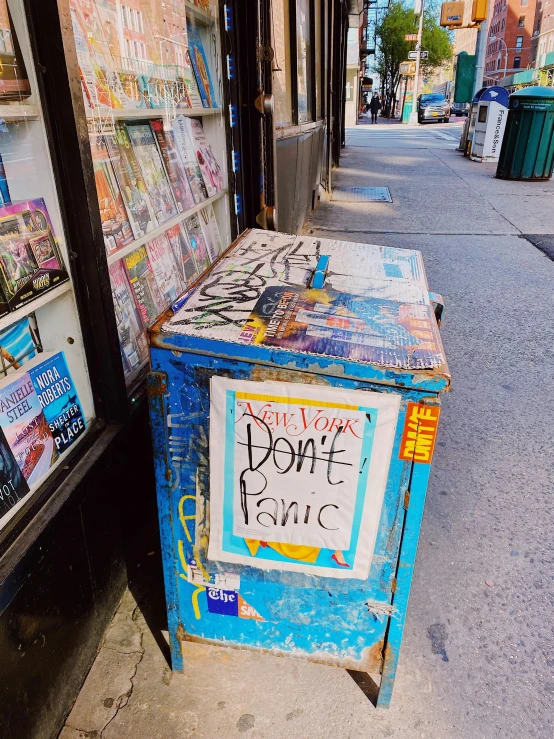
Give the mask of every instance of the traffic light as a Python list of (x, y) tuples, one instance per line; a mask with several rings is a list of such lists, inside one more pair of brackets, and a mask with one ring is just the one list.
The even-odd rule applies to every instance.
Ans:
[(473, 0), (471, 18), (472, 22), (482, 22), (487, 20), (488, 16), (488, 0)]
[(463, 22), (464, 7), (465, 3), (463, 2), (444, 2), (441, 6), (441, 11), (440, 26), (451, 28), (462, 26)]

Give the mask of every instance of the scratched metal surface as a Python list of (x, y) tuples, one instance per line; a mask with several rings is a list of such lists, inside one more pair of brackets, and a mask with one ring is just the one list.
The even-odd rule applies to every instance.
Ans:
[[(184, 352), (180, 354), (152, 347), (151, 408), (169, 623), (174, 668), (179, 670), (180, 638), (265, 650), (375, 673), (382, 672), (385, 656), (390, 657), (386, 676), (392, 686), (407, 604), (407, 593), (401, 608), (393, 600), (402, 596), (397, 589), (393, 595), (393, 579), (397, 577), (400, 542), (406, 515), (404, 504), (412, 465), (397, 459), (407, 402), (429, 398), (430, 394), (347, 379), (262, 367), (254, 364)], [(210, 561), (206, 556), (209, 537), (209, 378), (215, 374), (241, 379), (318, 383), (337, 387), (401, 393), (402, 404), (371, 570), (367, 581), (316, 577), (302, 573), (266, 571), (253, 567)], [(213, 583), (216, 574), (230, 571), (240, 575), (240, 596), (264, 618), (263, 622), (208, 613), (206, 590), (187, 581), (188, 564), (192, 558), (199, 564), (205, 576)], [(426, 486), (411, 485), (411, 502), (422, 509)], [(391, 622), (395, 623), (396, 643), (386, 638)], [(415, 558), (419, 527), (415, 527), (415, 542), (410, 557)]]
[[(382, 310), (431, 311), (426, 278), (421, 254), (413, 250), (391, 249), (379, 246), (251, 230), (238, 240), (213, 267), (209, 274), (192, 290), (185, 304), (174, 316), (160, 320), (152, 329), (152, 344), (176, 350), (183, 349), (265, 364), (291, 365), (296, 369), (359, 379), (365, 378), (388, 384), (434, 391), (448, 389), (450, 378), (443, 348), (433, 315), (430, 320), (436, 350), (420, 352), (409, 345), (419, 343), (400, 326), (392, 342), (396, 348), (375, 351), (376, 359), (353, 359), (333, 350), (344, 345), (329, 341), (329, 350), (304, 349), (293, 352), (288, 348), (243, 343), (240, 335), (260, 298), (269, 287), (305, 288), (320, 256), (330, 255), (330, 266), (325, 285), (326, 289), (364, 299), (369, 311), (374, 313), (374, 328), (386, 342), (391, 342), (391, 323), (382, 320)], [(299, 363), (292, 353), (305, 356)]]

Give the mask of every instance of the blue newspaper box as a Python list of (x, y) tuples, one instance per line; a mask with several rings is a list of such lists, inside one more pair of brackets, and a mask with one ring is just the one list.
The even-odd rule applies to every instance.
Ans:
[(180, 307), (162, 317), (150, 332), (152, 370), (148, 379), (172, 667), (183, 670), (182, 640), (252, 649), (371, 673), (379, 687), (378, 706), (389, 706), (400, 648), (440, 410), (440, 394), (449, 389), (450, 379), (437, 324), (437, 306), (429, 294), (421, 254), (417, 251), (252, 230), (241, 235), (185, 297)]

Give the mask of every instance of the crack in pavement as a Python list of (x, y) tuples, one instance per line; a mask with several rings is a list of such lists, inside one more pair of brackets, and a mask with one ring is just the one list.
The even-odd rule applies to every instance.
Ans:
[[(139, 625), (140, 631), (140, 643), (141, 651), (134, 653), (139, 654), (139, 658), (135, 664), (133, 673), (130, 677), (131, 687), (127, 692), (119, 696), (116, 702), (116, 710), (114, 714), (99, 732), (99, 739), (103, 739), (104, 733), (108, 727), (122, 710), (127, 706), (134, 690), (135, 685), (134, 680), (137, 674), (138, 669), (145, 655), (145, 649), (143, 643), (144, 634), (143, 630)], [(134, 615), (135, 611), (134, 610), (132, 620), (134, 620)]]

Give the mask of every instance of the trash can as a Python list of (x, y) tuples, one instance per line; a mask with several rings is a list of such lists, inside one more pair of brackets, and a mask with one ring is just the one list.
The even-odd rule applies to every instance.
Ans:
[(148, 383), (172, 667), (183, 670), (182, 640), (268, 652), (381, 675), (378, 705), (385, 708), (390, 701), (402, 636), (440, 410), (440, 395), (449, 389), (450, 379), (436, 319), (442, 301), (429, 294), (420, 252), (250, 229), (231, 245), (203, 278), (150, 330), (151, 370)]
[(508, 116), (496, 177), (506, 179), (533, 180), (546, 180), (551, 178), (554, 164), (554, 88), (537, 86), (525, 88), (514, 93), (510, 96)]

